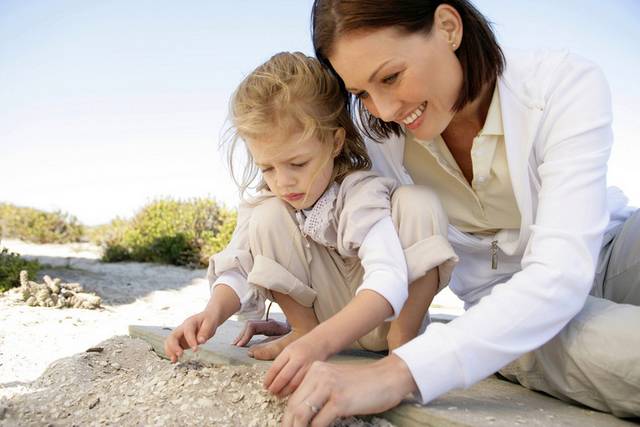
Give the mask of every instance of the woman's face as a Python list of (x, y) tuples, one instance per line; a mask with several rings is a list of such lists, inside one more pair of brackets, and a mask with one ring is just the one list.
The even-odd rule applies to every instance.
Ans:
[(455, 54), (455, 48), (461, 36), (454, 32), (439, 29), (435, 23), (430, 34), (418, 33), (407, 34), (391, 27), (376, 30), (348, 33), (337, 39), (330, 60), (331, 64), (344, 81), (349, 91), (359, 97), (368, 111), (376, 117), (388, 122), (395, 122), (404, 126), (419, 139), (429, 140), (443, 132), (453, 117), (452, 108), (458, 98), (462, 85), (462, 67)]

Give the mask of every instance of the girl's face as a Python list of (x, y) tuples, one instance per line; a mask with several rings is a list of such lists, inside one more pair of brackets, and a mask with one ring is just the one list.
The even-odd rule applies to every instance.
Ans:
[(351, 93), (358, 96), (369, 112), (376, 117), (388, 122), (395, 122), (403, 126), (419, 139), (428, 140), (442, 133), (454, 117), (452, 109), (459, 95), (462, 85), (462, 67), (455, 54), (455, 47), (461, 38), (461, 29), (457, 30), (455, 25), (439, 27), (437, 18), (430, 34), (418, 33), (406, 34), (392, 27), (362, 32), (348, 33), (337, 39), (329, 60)]
[(313, 206), (329, 185), (333, 174), (334, 158), (341, 151), (343, 140), (343, 132), (335, 132), (334, 143), (324, 143), (314, 136), (305, 140), (301, 140), (302, 133), (288, 134), (284, 137), (266, 138), (247, 142), (248, 148), (251, 153), (256, 164), (262, 172), (265, 182), (273, 193), (296, 209), (305, 209)]

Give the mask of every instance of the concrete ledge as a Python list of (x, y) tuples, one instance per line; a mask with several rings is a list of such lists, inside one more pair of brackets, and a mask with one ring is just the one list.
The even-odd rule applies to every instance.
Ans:
[[(416, 427), (421, 426), (454, 427), (467, 426), (560, 426), (575, 427), (598, 426), (631, 426), (637, 424), (602, 413), (569, 404), (548, 396), (491, 376), (466, 390), (455, 390), (432, 402), (427, 406), (406, 402), (380, 415), (398, 426)], [(245, 349), (229, 345), (242, 329), (242, 322), (228, 321), (217, 330), (215, 337), (204, 345), (195, 353), (189, 350), (185, 351), (183, 360), (198, 360), (211, 363), (258, 365), (267, 368), (271, 362), (258, 361), (247, 356)], [(129, 330), (130, 336), (143, 339), (150, 344), (158, 355), (166, 358), (163, 349), (164, 338), (169, 335), (172, 329), (153, 326), (130, 325)], [(335, 355), (330, 361), (341, 363), (366, 363), (382, 356), (373, 353), (354, 351)], [(259, 341), (254, 339), (252, 343)]]

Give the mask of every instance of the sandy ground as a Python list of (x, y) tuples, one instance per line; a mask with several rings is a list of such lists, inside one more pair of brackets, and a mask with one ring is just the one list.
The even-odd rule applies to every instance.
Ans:
[[(39, 274), (62, 278), (66, 282), (79, 282), (86, 290), (102, 296), (103, 308), (97, 310), (30, 307), (23, 304), (14, 290), (0, 296), (0, 425), (43, 425), (55, 421), (53, 425), (115, 424), (140, 425), (195, 425), (206, 423), (217, 425), (277, 425), (283, 404), (264, 394), (259, 386), (262, 374), (252, 368), (191, 366), (186, 364), (172, 365), (151, 352), (145, 342), (126, 337), (128, 324), (177, 326), (185, 317), (202, 309), (209, 298), (204, 271), (142, 263), (101, 263), (99, 248), (86, 244), (58, 245), (36, 245), (5, 239), (2, 246), (47, 265)], [(462, 306), (453, 295), (443, 292), (434, 300), (435, 312), (459, 314)], [(385, 425), (381, 420), (366, 422), (354, 419), (343, 425)], [(203, 390), (216, 397), (209, 401), (223, 403), (209, 406), (201, 397)], [(184, 418), (185, 412), (201, 415), (194, 418)], [(92, 347), (103, 348), (101, 352), (85, 352)], [(167, 411), (167, 405), (173, 405), (176, 410)], [(238, 417), (238, 413), (246, 413), (246, 418)], [(241, 379), (234, 387), (234, 378)]]

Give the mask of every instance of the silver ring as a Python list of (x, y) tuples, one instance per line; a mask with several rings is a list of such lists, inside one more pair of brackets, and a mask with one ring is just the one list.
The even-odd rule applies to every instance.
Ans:
[(307, 401), (304, 401), (304, 404), (310, 408), (313, 413), (313, 414), (317, 414), (320, 410), (322, 408), (316, 407), (318, 406), (313, 405)]

